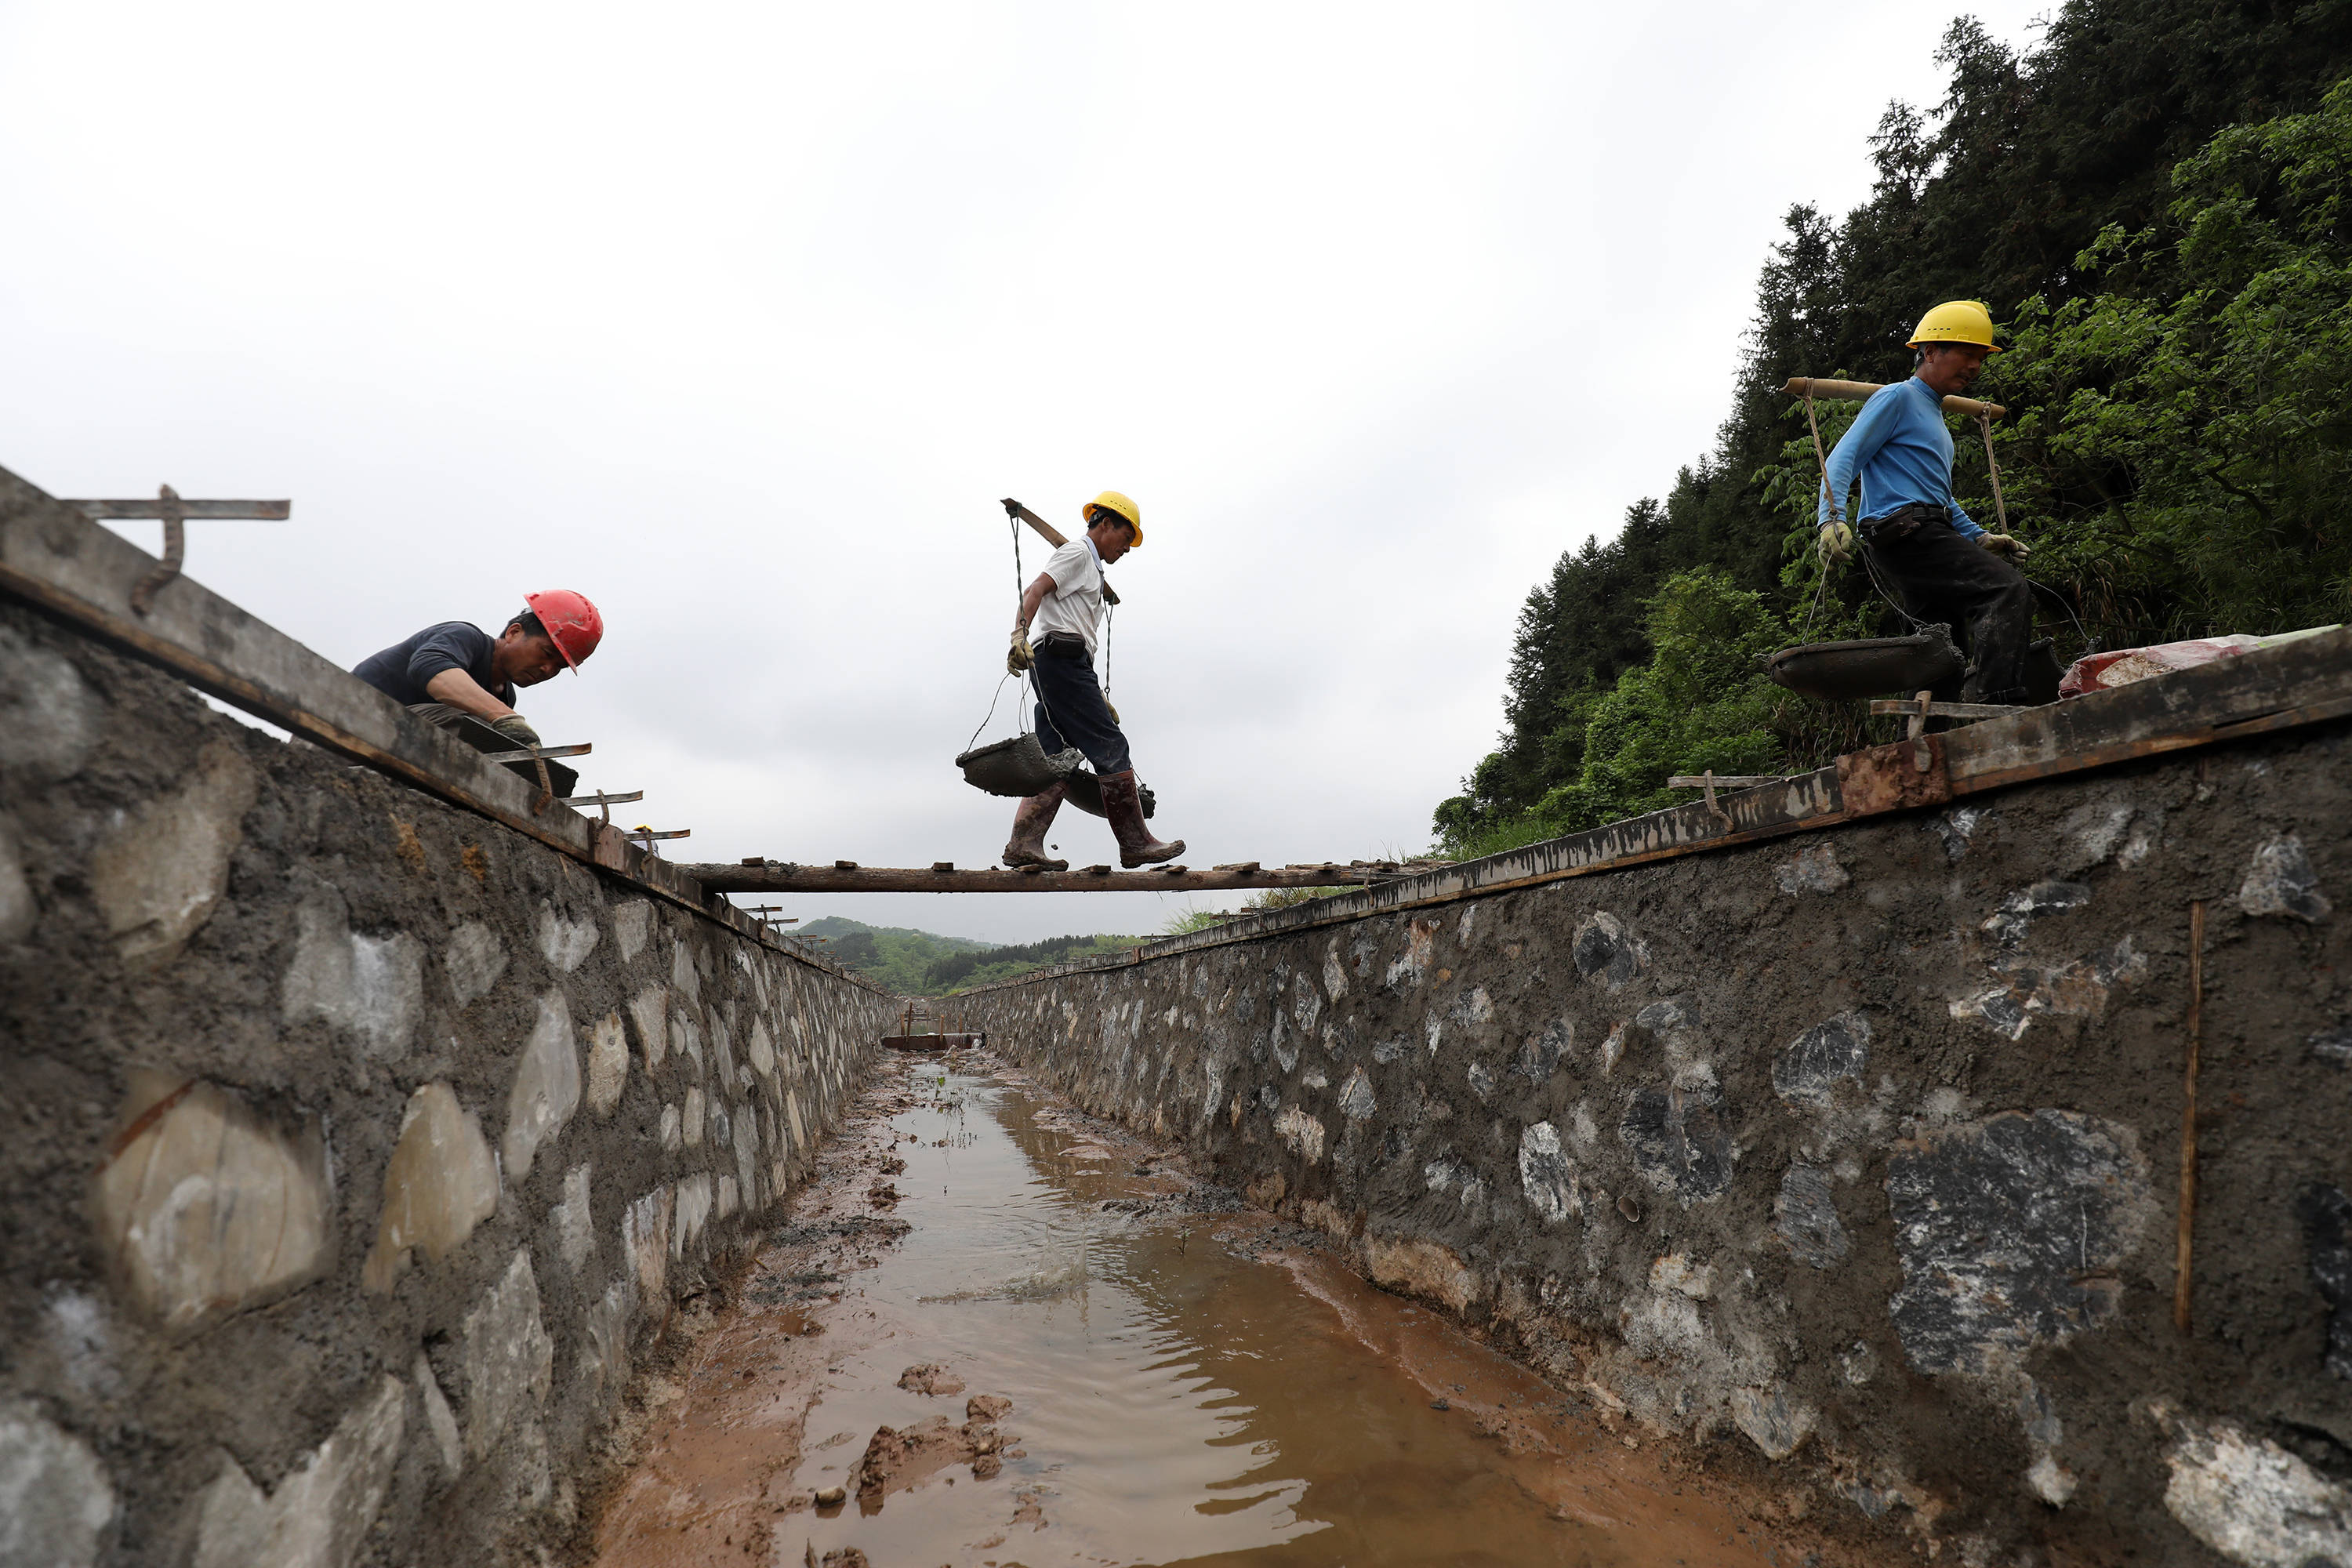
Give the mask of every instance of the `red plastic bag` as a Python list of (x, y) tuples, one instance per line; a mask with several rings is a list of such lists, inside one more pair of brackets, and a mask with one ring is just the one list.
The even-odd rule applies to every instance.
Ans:
[(2330, 625), (2265, 636), (2235, 634), (2087, 655), (2072, 665), (2060, 687), (2061, 697), (2072, 697), (2212, 662), (2222, 658), (2341, 629), (2339, 626)]
[(2074, 697), (2092, 691), (2108, 689), (2156, 676), (2210, 663), (2258, 648), (2265, 639), (2242, 634), (2231, 635), (2090, 654), (2076, 661), (2067, 671), (2060, 686), (2061, 697)]

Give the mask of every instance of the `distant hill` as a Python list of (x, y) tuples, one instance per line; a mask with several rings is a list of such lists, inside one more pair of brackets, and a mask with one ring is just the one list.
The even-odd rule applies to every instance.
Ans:
[(1099, 952), (1118, 952), (1149, 939), (1112, 935), (1070, 935), (1026, 944), (1003, 946), (904, 928), (877, 928), (841, 917), (827, 917), (787, 931), (793, 935), (823, 940), (823, 951), (830, 957), (901, 994), (940, 995), (1013, 977), (1045, 966)]
[(827, 917), (791, 928), (793, 934), (830, 939), (837, 944), (843, 939), (860, 934), (880, 937), (913, 938), (932, 944), (942, 952), (982, 952), (992, 950), (996, 944), (980, 940), (951, 937), (908, 928), (876, 927), (841, 917)]

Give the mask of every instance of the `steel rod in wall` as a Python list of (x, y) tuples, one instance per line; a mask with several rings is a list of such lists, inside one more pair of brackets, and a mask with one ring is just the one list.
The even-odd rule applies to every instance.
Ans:
[(2199, 1078), (2201, 1050), (2202, 963), (2207, 902), (2195, 900), (2190, 906), (2186, 1063), (2179, 1162), (2176, 1278), (2173, 1320), (2177, 1331), (2186, 1333), (2190, 1329), (2193, 1280), (2192, 1248), (2197, 1192), (2197, 1126)]

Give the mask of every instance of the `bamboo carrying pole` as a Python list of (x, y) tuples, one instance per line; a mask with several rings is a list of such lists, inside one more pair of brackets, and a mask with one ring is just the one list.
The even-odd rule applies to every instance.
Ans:
[[(1830, 489), (1826, 458), (1814, 411), (1815, 398), (1863, 401), (1883, 389), (1884, 384), (1811, 377), (1791, 377), (1781, 388), (1783, 395), (1803, 398), (1824, 492)], [(1948, 395), (1940, 400), (1943, 412), (1974, 417), (1981, 426), (1997, 517), (1997, 531), (2006, 534), (2005, 508), (1992, 442), (1990, 420), (2007, 416), (2004, 405)], [(1843, 511), (1843, 497), (1832, 499), (1832, 521), (1837, 521)]]
[[(1781, 389), (1783, 395), (1862, 402), (1882, 388), (1884, 384), (1808, 377), (1791, 377)], [(1944, 412), (1975, 417), (1985, 416), (1994, 418), (2006, 417), (2008, 410), (2001, 405), (1958, 396), (1946, 396), (1941, 400)]]
[(2189, 1332), (2191, 1321), (2192, 1243), (2196, 1202), (2198, 1082), (2201, 1049), (2202, 958), (2206, 907), (2204, 900), (2190, 904), (2189, 1005), (2187, 1018), (2188, 1030), (2179, 1188), (2176, 1277), (2173, 1320), (2177, 1331)]

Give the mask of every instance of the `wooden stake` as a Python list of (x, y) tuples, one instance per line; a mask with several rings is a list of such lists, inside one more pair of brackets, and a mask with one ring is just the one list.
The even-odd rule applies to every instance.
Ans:
[(2190, 904), (2189, 995), (2179, 1193), (2176, 1276), (2173, 1320), (2177, 1331), (2187, 1334), (2191, 1324), (2192, 1244), (2196, 1201), (2198, 1081), (2201, 1047), (2202, 961), (2206, 907), (2204, 900)]

